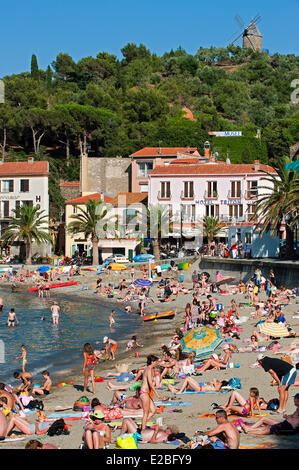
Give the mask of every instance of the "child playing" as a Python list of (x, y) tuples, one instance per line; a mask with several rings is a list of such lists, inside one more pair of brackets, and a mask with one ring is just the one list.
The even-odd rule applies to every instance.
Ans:
[(43, 386), (41, 387), (33, 387), (32, 393), (38, 394), (41, 395), (49, 395), (51, 388), (52, 384), (52, 380), (50, 379), (50, 375), (48, 371), (46, 370), (42, 372), (42, 375), (45, 381)]
[(134, 347), (134, 346), (143, 348), (143, 345), (142, 345), (137, 342), (137, 338), (136, 336), (132, 336), (132, 338), (127, 344), (125, 352), (126, 350), (126, 352), (133, 349)]

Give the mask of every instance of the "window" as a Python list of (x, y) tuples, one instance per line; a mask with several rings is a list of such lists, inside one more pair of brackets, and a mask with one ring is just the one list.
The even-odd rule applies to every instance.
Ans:
[(247, 245), (251, 245), (252, 243), (252, 233), (250, 232), (246, 232), (245, 235), (245, 244)]
[(161, 182), (161, 198), (170, 198), (170, 182)]
[(14, 180), (2, 180), (1, 183), (1, 192), (7, 193), (8, 192), (13, 192), (14, 190)]
[(229, 216), (232, 217), (238, 218), (243, 216), (243, 205), (240, 205), (236, 204), (234, 205), (230, 205), (229, 208)]
[(33, 206), (33, 201), (31, 200), (24, 200), (26, 201), (22, 201), (22, 205)]
[(206, 213), (205, 215), (209, 217), (218, 217), (219, 215), (219, 205), (206, 205)]
[(235, 198), (240, 198), (241, 196), (241, 181), (231, 181), (231, 192), (230, 197)]
[(256, 181), (248, 181), (247, 184), (247, 196), (248, 198), (253, 197), (257, 197), (258, 195), (258, 182)]
[(21, 179), (20, 182), (20, 192), (29, 192), (29, 180), (27, 179)]
[(148, 184), (140, 184), (140, 192), (143, 193), (148, 192)]
[(74, 205), (72, 207), (72, 212), (73, 214), (77, 214), (77, 207), (78, 206)]
[(186, 198), (193, 198), (194, 196), (194, 185), (193, 181), (186, 181), (188, 182), (184, 182), (184, 186), (183, 197)]
[(183, 205), (181, 206), (182, 216), (182, 220), (187, 223), (190, 223), (195, 221), (195, 205)]
[(9, 201), (2, 201), (1, 208), (1, 216), (4, 217), (9, 217)]
[(149, 172), (153, 169), (153, 162), (139, 162), (137, 163), (138, 167), (137, 175), (140, 179), (141, 178), (147, 177)]
[(217, 182), (215, 181), (213, 182), (208, 182), (208, 184), (207, 197), (212, 198), (216, 197), (218, 196), (217, 187)]
[(249, 215), (253, 215), (255, 213), (256, 205), (257, 204), (248, 204), (247, 207), (247, 212)]

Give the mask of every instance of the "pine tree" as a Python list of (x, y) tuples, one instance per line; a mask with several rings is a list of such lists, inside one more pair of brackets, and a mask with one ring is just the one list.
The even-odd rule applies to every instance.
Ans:
[(39, 72), (37, 58), (35, 54), (33, 54), (31, 60), (31, 76), (33, 79), (38, 80), (39, 78)]
[(52, 86), (52, 82), (53, 72), (50, 66), (48, 64), (48, 67), (46, 73), (46, 87), (48, 91), (50, 91)]

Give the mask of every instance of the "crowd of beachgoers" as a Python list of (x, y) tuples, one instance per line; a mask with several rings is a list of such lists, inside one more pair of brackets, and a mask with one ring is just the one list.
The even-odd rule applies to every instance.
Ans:
[[(16, 353), (16, 360), (20, 361), (20, 368), (11, 375), (20, 385), (13, 387), (0, 381), (0, 439), (3, 444), (26, 440), (19, 448), (68, 448), (68, 436), (73, 433), (74, 423), (81, 423), (77, 447), (89, 449), (120, 448), (142, 448), (142, 444), (157, 445), (172, 444), (185, 449), (237, 449), (246, 447), (246, 438), (253, 436), (287, 436), (295, 446), (293, 437), (299, 429), (299, 400), (297, 370), (299, 358), (299, 346), (296, 320), (299, 316), (296, 301), (299, 291), (279, 284), (273, 269), (266, 275), (257, 267), (246, 282), (226, 277), (217, 271), (215, 280), (206, 272), (201, 272), (192, 265), (191, 282), (186, 282), (177, 275), (177, 266), (171, 266), (165, 274), (158, 270), (149, 281), (145, 264), (140, 271), (129, 267), (119, 283), (111, 282), (109, 269), (99, 272), (89, 270), (88, 274), (92, 280), (92, 295), (101, 302), (104, 297), (111, 300), (111, 312), (107, 320), (112, 332), (117, 326), (116, 306), (125, 310), (128, 315), (140, 315), (144, 321), (153, 321), (153, 331), (165, 322), (168, 337), (164, 343), (153, 341), (145, 346), (145, 338), (135, 335), (124, 344), (119, 344), (111, 335), (103, 337), (101, 347), (88, 343), (82, 344), (82, 373), (76, 375), (76, 383), (81, 382), (81, 395), (70, 405), (59, 398), (59, 405), (48, 401), (58, 392), (67, 394), (75, 385), (74, 381), (61, 383), (59, 390), (50, 377), (53, 371), (43, 370), (41, 384), (30, 372), (30, 356), (24, 343)], [(29, 270), (23, 265), (19, 270), (12, 268), (2, 275), (3, 284), (32, 284), (35, 289), (32, 295), (49, 300), (53, 325), (64, 321), (58, 299), (51, 287), (52, 283), (76, 278), (81, 272), (71, 267), (66, 268), (67, 278), (62, 278), (62, 270), (58, 266), (43, 272)], [(203, 418), (212, 418), (214, 425), (209, 420), (209, 428), (198, 430), (179, 419), (162, 426), (170, 405), (176, 413), (186, 413), (190, 405), (194, 411), (200, 407)], [(7, 327), (14, 328), (18, 321), (17, 314), (12, 307), (8, 313)], [(164, 319), (160, 306), (167, 308), (169, 316)], [(63, 441), (54, 443), (51, 436), (63, 437)], [(1, 311), (5, 303), (5, 297), (0, 299)], [(202, 349), (193, 345), (202, 340)], [(192, 404), (183, 400), (192, 397)], [(129, 362), (125, 362), (126, 357), (134, 358)], [(243, 392), (245, 380), (247, 393)]]

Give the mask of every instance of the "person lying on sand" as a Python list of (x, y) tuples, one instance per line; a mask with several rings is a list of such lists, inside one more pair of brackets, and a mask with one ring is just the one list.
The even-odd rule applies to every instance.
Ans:
[(239, 423), (244, 432), (245, 433), (259, 435), (278, 434), (282, 434), (286, 432), (293, 432), (299, 429), (299, 392), (294, 397), (294, 402), (296, 409), (294, 413), (290, 415), (283, 414), (284, 419), (286, 420), (278, 422), (267, 417), (262, 418), (252, 425), (248, 425), (243, 422), (239, 420)]
[(215, 369), (218, 370), (222, 369), (226, 369), (228, 364), (229, 359), (231, 359), (231, 353), (229, 349), (229, 345), (228, 344), (224, 345), (223, 350), (225, 351), (225, 355), (223, 360), (218, 360), (211, 358), (204, 362), (204, 364), (199, 370), (200, 374), (201, 373), (209, 369), (211, 370)]
[[(165, 429), (155, 425), (155, 429), (147, 427), (140, 432), (142, 439), (142, 443), (160, 443), (168, 441), (168, 437), (172, 434), (178, 434), (178, 428), (175, 426), (169, 426)], [(122, 425), (121, 434), (128, 433), (134, 433), (139, 431), (136, 423), (130, 418), (124, 418)]]
[[(242, 415), (243, 416), (254, 416), (254, 410), (257, 410), (257, 414), (261, 415), (261, 409), (267, 409), (268, 403), (264, 399), (259, 397), (259, 390), (255, 387), (251, 387), (249, 391), (249, 397), (246, 401), (241, 394), (236, 390), (233, 391), (226, 402), (220, 408), (225, 410), (227, 413), (230, 412)], [(233, 403), (237, 402), (237, 404)]]
[(228, 386), (228, 381), (222, 380), (224, 381), (221, 381), (217, 379), (213, 379), (213, 381), (205, 383), (198, 383), (195, 379), (191, 377), (187, 377), (180, 388), (177, 388), (168, 383), (167, 385), (170, 392), (174, 394), (181, 393), (182, 393), (187, 390), (197, 391), (200, 392), (209, 392), (207, 391), (217, 392), (224, 386)]
[(25, 446), (25, 449), (58, 449), (58, 447), (52, 444), (48, 443), (43, 444), (43, 443), (37, 440), (31, 439), (33, 440), (28, 441)]
[(134, 396), (128, 396), (124, 395), (119, 391), (115, 391), (113, 395), (112, 402), (110, 403), (114, 404), (117, 404), (119, 407), (124, 408), (127, 410), (137, 410), (142, 409), (142, 403), (140, 399), (140, 387), (138, 387)]

